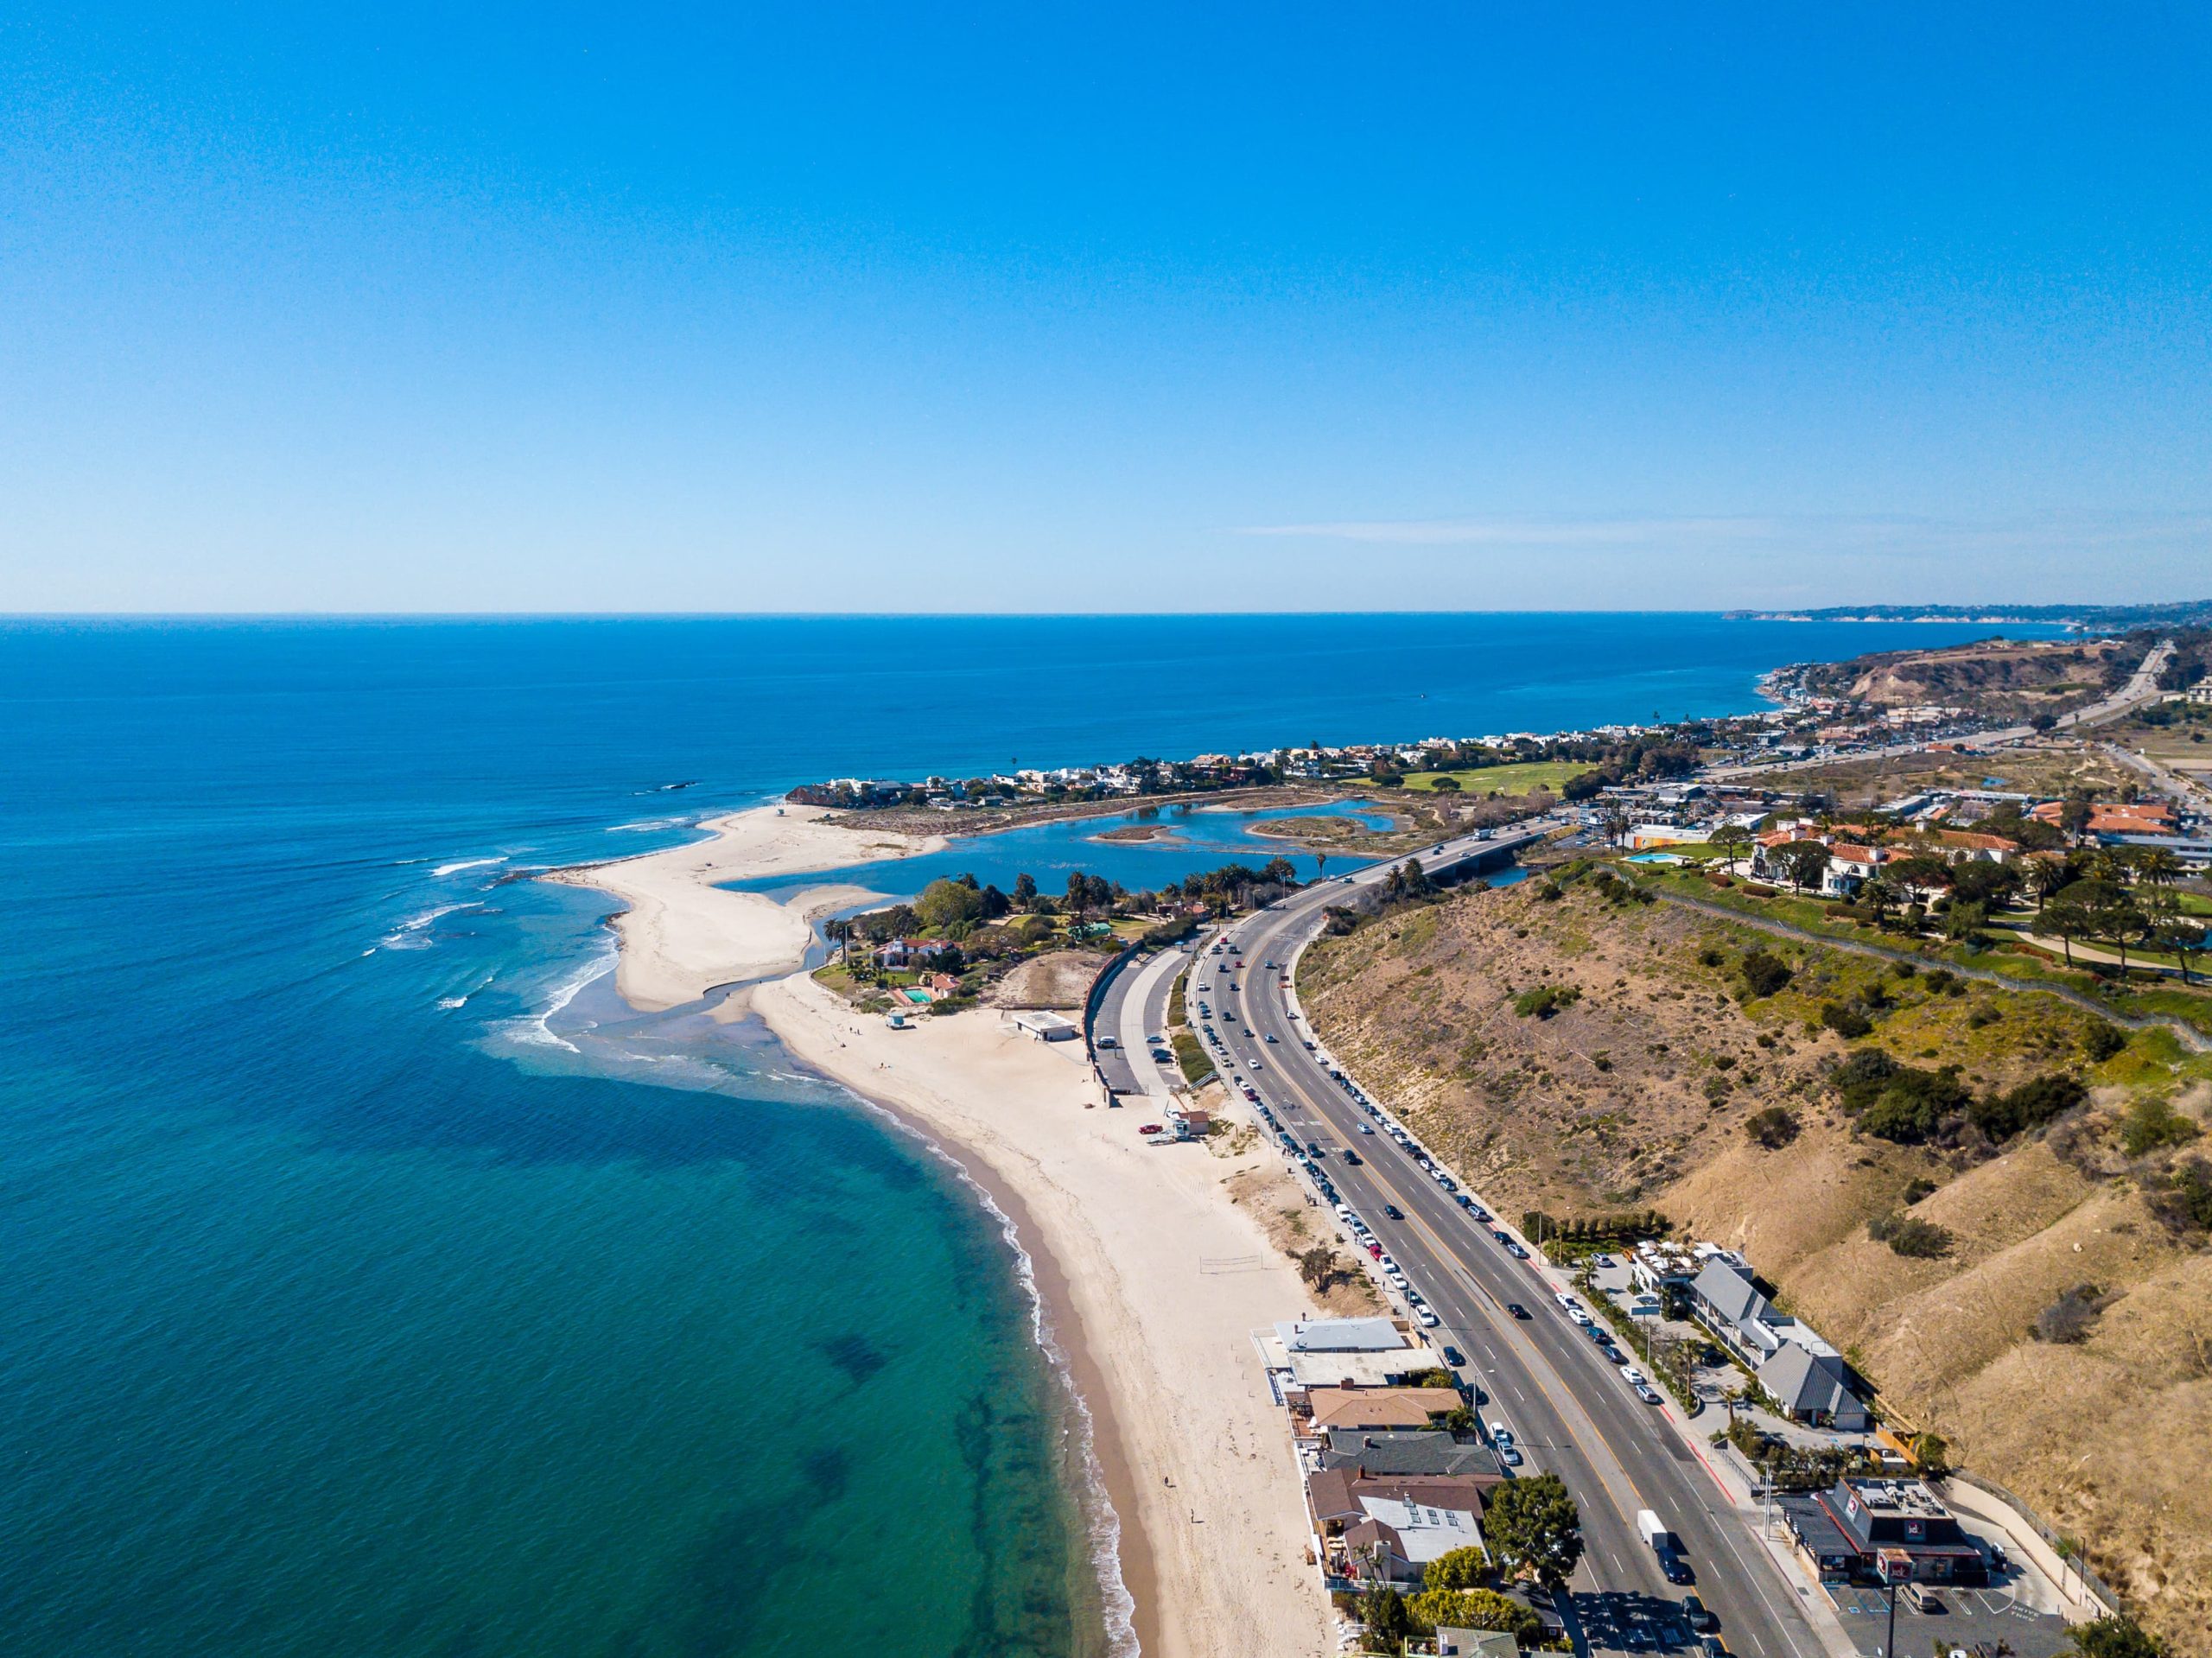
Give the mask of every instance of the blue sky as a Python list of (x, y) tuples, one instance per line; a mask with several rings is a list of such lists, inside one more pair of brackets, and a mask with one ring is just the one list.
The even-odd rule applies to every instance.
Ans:
[(2212, 587), (2212, 22), (2202, 7), (1331, 6), (608, 8), (49, 9), (32, 3), (0, 16), (0, 609), (1089, 610), (1568, 607), (2202, 596)]

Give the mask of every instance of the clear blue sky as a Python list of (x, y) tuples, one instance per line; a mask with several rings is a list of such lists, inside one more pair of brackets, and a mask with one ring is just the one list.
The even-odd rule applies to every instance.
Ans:
[(1088, 609), (1707, 607), (1885, 600), (2156, 599), (2212, 592), (2212, 16), (2200, 6), (1762, 6), (526, 7), (51, 8), (30, 0), (0, 16), (0, 609)]

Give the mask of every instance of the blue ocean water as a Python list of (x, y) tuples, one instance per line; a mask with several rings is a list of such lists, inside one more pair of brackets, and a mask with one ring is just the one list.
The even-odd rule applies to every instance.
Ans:
[[(1755, 676), (1786, 660), (1974, 636), (1989, 629), (1728, 623), (1708, 616), (0, 623), (0, 837), (9, 893), (0, 1046), (0, 1625), (11, 1654), (289, 1658), (399, 1655), (765, 1655), (833, 1644), (906, 1655), (1077, 1655), (1107, 1645), (1080, 1485), (1081, 1445), (1000, 1227), (944, 1165), (738, 1026), (708, 1051), (671, 1039), (566, 1041), (569, 1009), (607, 1014), (605, 901), (586, 892), (504, 878), (518, 869), (670, 843), (699, 816), (824, 774), (947, 772), (1303, 741), (1454, 734), (1753, 708)], [(1135, 884), (1219, 861), (1240, 831), (1200, 816), (1178, 844), (1106, 847), (1063, 829), (874, 877), (887, 891), (944, 867), (1093, 867)]]

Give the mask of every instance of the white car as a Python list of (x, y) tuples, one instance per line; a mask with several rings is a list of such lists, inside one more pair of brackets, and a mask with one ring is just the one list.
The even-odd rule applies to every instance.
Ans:
[(1416, 1308), (1416, 1315), (1421, 1324), (1432, 1329), (1440, 1324), (1440, 1320), (1436, 1313), (1427, 1306), (1424, 1305)]
[(1503, 1421), (1493, 1420), (1489, 1425), (1490, 1434), (1494, 1443), (1503, 1445), (1514, 1444), (1515, 1436)]
[(1620, 1367), (1619, 1372), (1624, 1380), (1633, 1386), (1642, 1387), (1647, 1384), (1649, 1379), (1638, 1368), (1631, 1364)]
[(1588, 1327), (1593, 1323), (1591, 1315), (1579, 1308), (1569, 1308), (1567, 1314), (1571, 1321), (1580, 1326)]
[(1508, 1443), (1494, 1446), (1496, 1453), (1502, 1464), (1508, 1467), (1520, 1467), (1523, 1461), (1522, 1455), (1514, 1445)]

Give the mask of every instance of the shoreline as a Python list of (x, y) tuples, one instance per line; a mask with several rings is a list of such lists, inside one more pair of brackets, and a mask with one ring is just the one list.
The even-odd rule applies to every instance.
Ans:
[[(1240, 1658), (1249, 1651), (1327, 1651), (1333, 1642), (1327, 1607), (1307, 1566), (1304, 1502), (1248, 1331), (1312, 1310), (1310, 1294), (1248, 1213), (1228, 1202), (1220, 1185), (1262, 1156), (1214, 1157), (1202, 1147), (1153, 1148), (1135, 1133), (1141, 1112), (1088, 1109), (1090, 1074), (1074, 1058), (1019, 1036), (978, 1011), (899, 1032), (855, 1013), (804, 973), (760, 987), (753, 1009), (791, 1055), (923, 1134), (1002, 1204), (1060, 1338), (1070, 1381), (1091, 1421), (1092, 1452), (1119, 1524), (1119, 1560), (1141, 1650), (1161, 1658)], [(1229, 1554), (1211, 1545), (1221, 1534), (1235, 1539)]]
[(719, 883), (897, 861), (943, 850), (946, 839), (852, 826), (830, 814), (798, 815), (766, 804), (702, 820), (704, 837), (653, 852), (549, 870), (537, 879), (604, 892), (625, 903), (608, 922), (618, 940), (617, 988), (629, 1005), (642, 1011), (662, 1012), (697, 1001), (714, 989), (788, 973), (804, 963), (819, 916), (880, 895), (849, 882), (810, 886), (780, 902), (760, 893), (734, 892)]
[[(1123, 1658), (1117, 1622), (1128, 1629), (1136, 1654), (1158, 1652), (1157, 1568), (1145, 1530), (1122, 1518), (1136, 1512), (1135, 1477), (1116, 1413), (1074, 1309), (1070, 1280), (1056, 1255), (1035, 1244), (1039, 1229), (1030, 1206), (987, 1163), (896, 1104), (808, 1062), (802, 1062), (950, 1166), (962, 1181), (973, 1188), (1022, 1267), (1021, 1275), (1033, 1299), (1033, 1335), (1081, 1428), (1084, 1454), (1096, 1488), (1077, 1495), (1092, 1551), (1088, 1564), (1099, 1575), (1108, 1655)], [(1098, 1550), (1102, 1540), (1112, 1555), (1112, 1581), (1106, 1582)], [(1118, 1621), (1114, 1614), (1112, 1589), (1119, 1589), (1128, 1603)], [(1088, 1532), (1102, 1517), (1109, 1528), (1103, 1540)], [(1103, 1516), (1088, 1511), (1103, 1501)]]
[(1333, 1639), (1329, 1608), (1310, 1571), (1304, 1497), (1249, 1331), (1313, 1310), (1306, 1286), (1221, 1185), (1264, 1155), (1212, 1156), (1205, 1147), (1159, 1147), (1136, 1133), (1143, 1112), (1101, 1108), (1079, 1045), (1047, 1045), (1019, 1036), (996, 1013), (978, 1009), (899, 1031), (857, 1012), (803, 970), (812, 914), (863, 900), (865, 888), (807, 886), (784, 902), (716, 885), (937, 851), (945, 842), (760, 807), (705, 820), (707, 837), (656, 853), (551, 871), (543, 878), (608, 893), (630, 906), (609, 918), (618, 943), (614, 990), (641, 1012), (684, 1007), (721, 987), (742, 987), (711, 1010), (716, 1020), (756, 1016), (791, 1060), (840, 1084), (948, 1160), (1001, 1221), (1028, 1275), (1044, 1356), (1063, 1382), (1086, 1439), (1084, 1488), (1071, 1493), (1084, 1510), (1109, 1652), (1123, 1658), (1116, 1612), (1146, 1658), (1240, 1658), (1249, 1651), (1327, 1651)]

